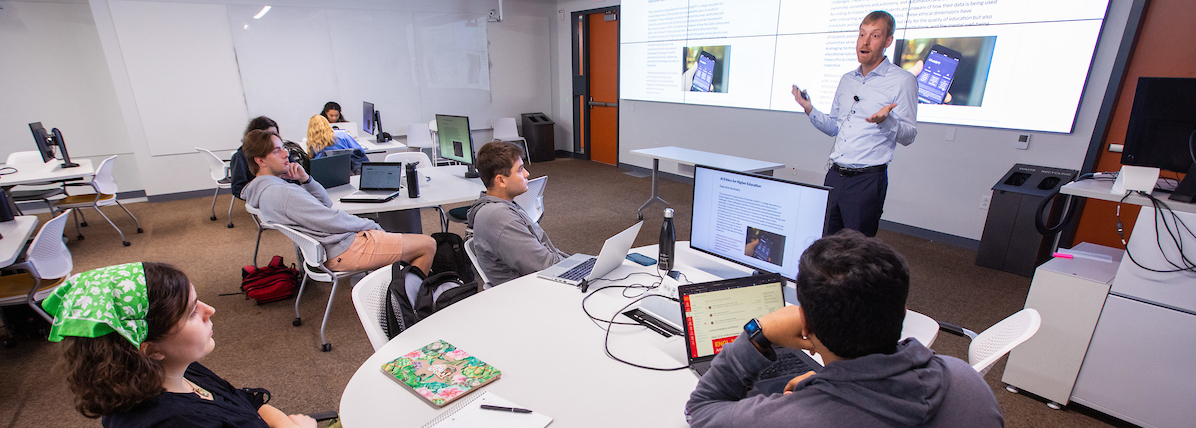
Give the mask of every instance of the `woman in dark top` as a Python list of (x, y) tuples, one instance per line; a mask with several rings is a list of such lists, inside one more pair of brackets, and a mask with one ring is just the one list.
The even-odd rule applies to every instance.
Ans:
[[(238, 198), (243, 199), (240, 194), (242, 190), (255, 175), (250, 173), (247, 162), (240, 147), (233, 153), (231, 165), (232, 173), (231, 191)], [(250, 131), (257, 130), (268, 130), (276, 134), (279, 134), (277, 122), (265, 116), (259, 116), (250, 121), (243, 135), (247, 135)]]
[(75, 395), (75, 408), (89, 418), (101, 417), (104, 427), (316, 427), (315, 420), (305, 415), (287, 415), (267, 404), (269, 393), (265, 390), (237, 389), (197, 362), (213, 350), (212, 320), (215, 309), (197, 300), (196, 293), (184, 273), (168, 265), (148, 262), (112, 266), (82, 273), (61, 286), (43, 302), (43, 307), (55, 317), (48, 340), (66, 342), (63, 358), (69, 388)]
[(321, 113), (330, 123), (346, 122), (343, 116), (341, 106), (335, 102), (329, 101), (324, 106)]

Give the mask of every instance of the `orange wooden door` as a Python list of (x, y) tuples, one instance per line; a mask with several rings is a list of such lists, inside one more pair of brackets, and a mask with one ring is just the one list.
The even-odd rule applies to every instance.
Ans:
[(589, 141), (585, 142), (592, 160), (611, 165), (618, 165), (618, 22), (616, 12), (587, 14), (588, 34), (586, 38), (589, 44), (584, 62), (587, 66), (589, 99), (582, 103), (584, 109), (588, 109), (589, 121), (586, 125), (589, 129)]

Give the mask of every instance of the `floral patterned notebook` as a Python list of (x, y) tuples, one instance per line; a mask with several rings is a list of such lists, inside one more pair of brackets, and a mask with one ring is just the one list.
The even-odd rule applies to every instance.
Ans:
[(436, 406), (443, 406), (501, 377), (501, 371), (442, 340), (439, 340), (409, 353), (382, 366), (382, 370), (393, 377)]

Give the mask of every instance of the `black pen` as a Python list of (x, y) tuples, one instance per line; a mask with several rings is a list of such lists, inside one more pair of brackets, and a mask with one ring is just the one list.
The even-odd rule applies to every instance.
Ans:
[(486, 410), (505, 411), (515, 413), (532, 413), (532, 411), (528, 409), (508, 407), (488, 405), (481, 405), (480, 407)]

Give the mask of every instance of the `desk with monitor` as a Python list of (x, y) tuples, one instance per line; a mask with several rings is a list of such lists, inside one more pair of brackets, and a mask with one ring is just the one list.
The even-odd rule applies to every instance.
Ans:
[[(690, 370), (658, 371), (636, 368), (606, 357), (604, 345), (605, 331), (586, 316), (581, 307), (583, 295), (575, 287), (539, 278), (534, 273), (493, 288), (441, 310), (395, 337), (362, 364), (344, 390), (339, 413), (345, 426), (419, 426), (445, 411), (430, 405), (381, 370), (382, 364), (437, 340), (445, 340), (503, 371), (502, 377), (484, 389), (540, 413), (553, 417), (556, 425), (572, 427), (601, 427), (622, 426), (633, 420), (636, 426), (685, 427), (684, 407), (699, 378)], [(662, 368), (685, 366), (685, 344), (678, 335), (668, 339), (643, 327), (615, 325), (608, 341), (610, 353), (637, 364)], [(628, 261), (605, 277), (618, 279), (637, 272), (645, 273), (620, 281), (601, 281), (593, 286), (585, 306), (593, 316), (608, 319), (633, 300), (605, 285), (638, 283), (650, 284), (657, 280), (655, 266), (645, 267)], [(676, 266), (690, 282), (712, 281), (728, 275), (744, 276), (751, 272), (738, 265), (689, 249), (686, 242), (679, 242)], [(908, 312), (902, 337), (912, 336), (929, 346), (937, 336), (938, 324), (924, 315)], [(654, 256), (656, 245), (632, 250)]]
[(382, 203), (341, 203), (339, 199), (356, 191), (361, 176), (350, 177), (350, 184), (326, 189), (330, 197), (334, 202), (333, 208), (342, 210), (351, 214), (360, 214), (379, 213), (378, 223), (387, 231), (409, 233), (423, 233), (418, 209), (475, 200), (485, 188), (480, 179), (472, 178), (465, 178), (467, 167), (459, 165), (425, 168), (419, 170), (424, 179), (420, 185), (420, 198), (409, 198), (405, 189), (395, 199)]

